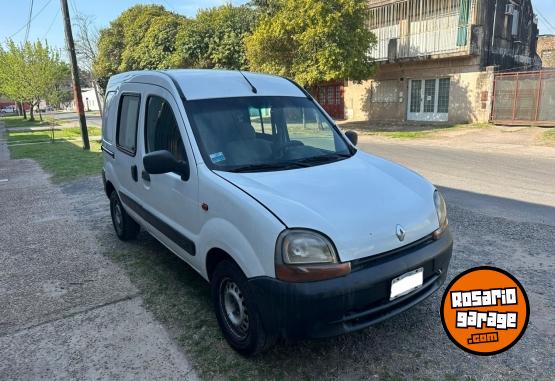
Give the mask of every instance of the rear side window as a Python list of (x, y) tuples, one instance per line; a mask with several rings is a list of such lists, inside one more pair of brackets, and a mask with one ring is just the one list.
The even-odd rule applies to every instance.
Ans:
[(166, 150), (172, 153), (177, 160), (184, 160), (186, 157), (183, 142), (175, 116), (169, 103), (161, 97), (155, 96), (149, 96), (147, 103), (145, 133), (145, 142), (146, 152), (162, 150)]
[(109, 115), (112, 115), (113, 105), (113, 98), (115, 94), (115, 91), (109, 91), (106, 95), (104, 104), (105, 106), (102, 128), (102, 137), (104, 141), (111, 143), (113, 139), (113, 123), (109, 123)]
[(122, 95), (120, 103), (118, 118), (117, 145), (121, 150), (134, 156), (136, 152), (136, 139), (138, 120), (139, 116), (140, 98), (138, 95), (127, 95)]

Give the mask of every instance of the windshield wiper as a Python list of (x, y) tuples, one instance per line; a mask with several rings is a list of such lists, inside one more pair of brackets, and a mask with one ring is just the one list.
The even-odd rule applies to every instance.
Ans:
[(229, 169), (229, 172), (237, 173), (250, 172), (272, 171), (275, 170), (285, 170), (295, 168), (302, 168), (310, 166), (306, 164), (301, 162), (285, 162), (283, 163), (271, 163), (253, 164), (242, 166), (237, 167)]
[(335, 153), (332, 154), (315, 156), (299, 160), (298, 162), (306, 164), (316, 164), (321, 163), (332, 162), (344, 159), (349, 158), (352, 156), (351, 154)]

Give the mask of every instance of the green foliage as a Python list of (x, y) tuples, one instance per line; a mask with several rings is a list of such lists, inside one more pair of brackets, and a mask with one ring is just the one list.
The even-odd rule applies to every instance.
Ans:
[(174, 62), (177, 67), (242, 69), (247, 68), (247, 64), (244, 43), (245, 36), (251, 32), (256, 22), (256, 12), (249, 7), (245, 6), (236, 7), (231, 5), (222, 6), (199, 11), (196, 18), (190, 21), (187, 28), (179, 31), (176, 44), (177, 48)]
[(292, 77), (302, 84), (307, 85), (328, 81), (350, 79), (356, 81), (368, 79), (374, 71), (374, 65), (367, 53), (377, 39), (366, 27), (367, 6), (365, 0), (252, 0), (249, 5), (235, 6), (229, 4), (199, 11), (195, 19), (188, 19), (165, 10), (162, 6), (148, 5), (137, 5), (125, 11), (105, 29), (101, 31), (93, 71), (100, 85), (104, 88), (109, 77), (117, 73), (133, 70), (177, 68), (207, 68), (248, 69)]
[(62, 90), (61, 84), (70, 77), (70, 70), (68, 65), (61, 60), (59, 51), (49, 47), (49, 45), (40, 41), (34, 43), (28, 42), (22, 45), (15, 44), (12, 40), (8, 40), (5, 49), (0, 46), (0, 92), (12, 99), (18, 101), (26, 101), (33, 105), (37, 105), (40, 100), (44, 99), (53, 103), (61, 99), (66, 91)]
[(178, 31), (186, 27), (188, 20), (184, 17), (165, 10), (162, 6), (150, 5), (138, 5), (128, 9), (112, 22), (109, 27), (100, 31), (97, 56), (93, 66), (93, 70), (100, 83), (105, 85), (108, 78), (112, 75), (120, 72), (145, 69), (165, 69), (174, 67), (173, 63), (175, 48), (175, 42)]
[(374, 73), (374, 64), (368, 53), (371, 47), (376, 43), (376, 39), (366, 26), (367, 8), (367, 0), (279, 0), (280, 6), (273, 5), (275, 10), (262, 15), (257, 27), (251, 36), (246, 38), (247, 57), (252, 70), (291, 77), (305, 86), (328, 81), (350, 79), (358, 82), (367, 79)]

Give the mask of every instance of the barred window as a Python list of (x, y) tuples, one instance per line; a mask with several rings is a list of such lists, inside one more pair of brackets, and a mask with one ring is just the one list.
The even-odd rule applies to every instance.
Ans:
[(449, 103), (450, 82), (450, 78), (441, 78), (439, 81), (438, 102), (438, 106), (437, 113), (448, 113)]
[(399, 94), (399, 90), (398, 81), (394, 80), (386, 80), (382, 81), (372, 81), (372, 103), (394, 103), (398, 101)]

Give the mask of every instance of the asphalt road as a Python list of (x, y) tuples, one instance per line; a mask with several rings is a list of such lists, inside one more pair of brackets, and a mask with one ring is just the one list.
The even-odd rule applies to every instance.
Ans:
[[(51, 112), (47, 114), (54, 117), (54, 118), (70, 122), (78, 122), (79, 120), (78, 114), (74, 112)], [(94, 124), (101, 127), (102, 122), (101, 118), (97, 112), (86, 112), (86, 118), (88, 123)]]
[(493, 217), (500, 217), (515, 221), (546, 224), (555, 226), (555, 159), (547, 157), (534, 157), (495, 152), (482, 152), (474, 150), (457, 149), (432, 146), (418, 146), (396, 142), (381, 142), (362, 136), (358, 147), (368, 152), (397, 162), (421, 174), (443, 189), (450, 204)]

